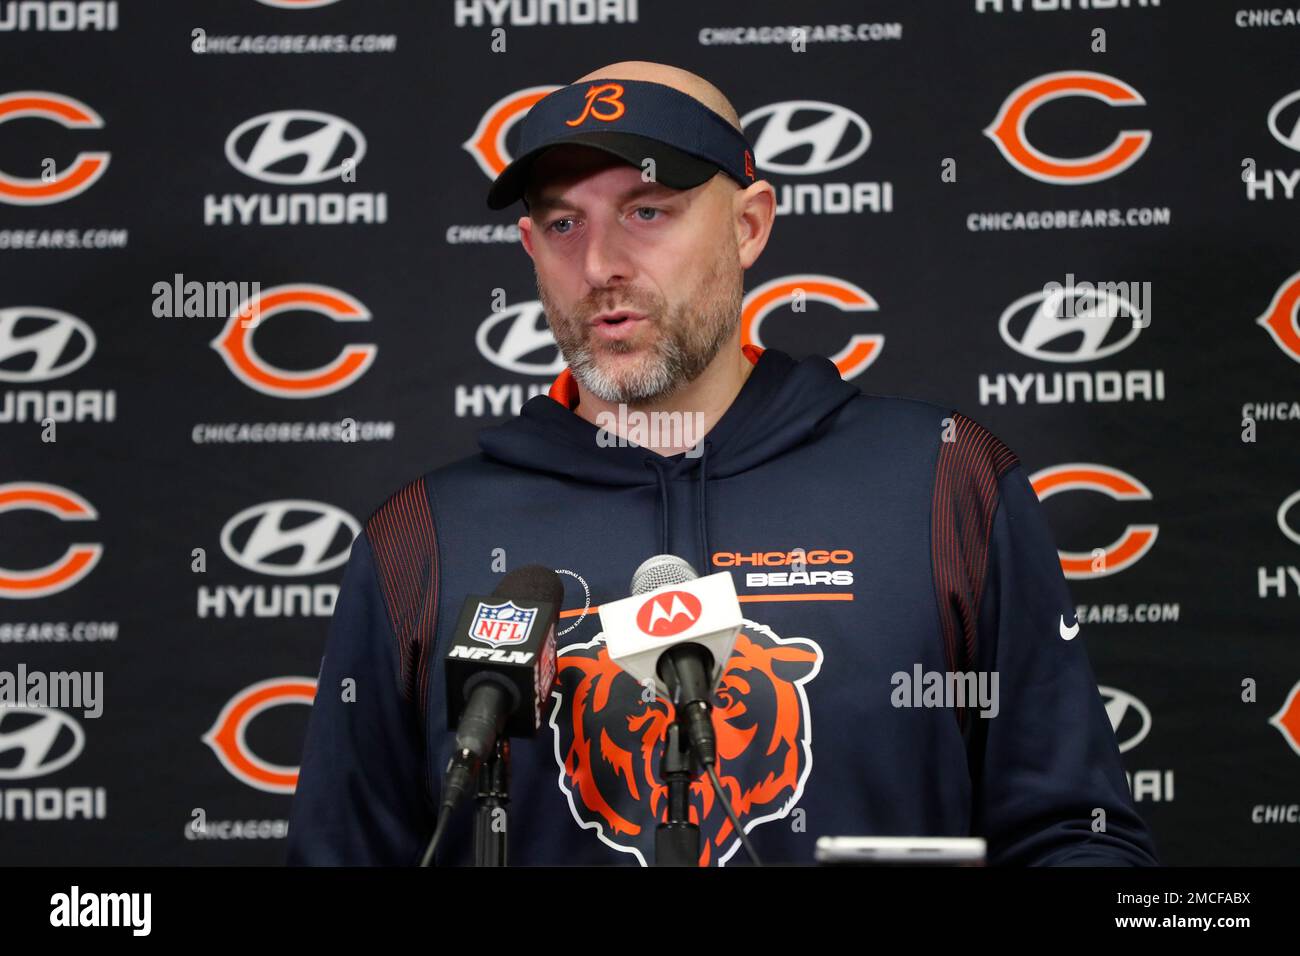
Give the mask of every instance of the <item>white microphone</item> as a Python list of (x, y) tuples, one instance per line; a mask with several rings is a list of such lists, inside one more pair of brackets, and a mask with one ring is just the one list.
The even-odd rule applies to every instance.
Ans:
[(673, 555), (658, 555), (645, 561), (632, 576), (631, 597), (600, 605), (599, 614), (609, 657), (643, 686), (652, 683), (685, 716), (689, 738), (698, 760), (706, 766), (712, 766), (717, 756), (711, 720), (711, 696), (732, 653), (743, 620), (732, 577), (726, 570), (701, 578), (687, 561)]

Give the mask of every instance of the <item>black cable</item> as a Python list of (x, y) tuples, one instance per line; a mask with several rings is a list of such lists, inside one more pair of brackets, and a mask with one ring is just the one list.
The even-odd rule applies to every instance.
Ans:
[(441, 809), (434, 832), (420, 863), (420, 867), (429, 867), (434, 864), (434, 856), (438, 845), (443, 835), (451, 815), (452, 806), (444, 805)]
[(755, 866), (761, 866), (762, 864), (751, 842), (747, 833), (743, 830), (727, 796), (724, 792), (715, 768), (712, 764), (708, 764), (706, 769), (718, 800), (722, 805), (750, 860)]

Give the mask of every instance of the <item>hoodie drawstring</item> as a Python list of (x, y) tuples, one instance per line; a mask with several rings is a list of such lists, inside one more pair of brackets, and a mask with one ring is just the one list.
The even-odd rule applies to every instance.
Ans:
[[(701, 551), (697, 572), (703, 575), (710, 574), (707, 510), (707, 459), (710, 446), (710, 442), (705, 438), (699, 469), (699, 492), (697, 498), (697, 509), (698, 529)], [(654, 468), (656, 474), (659, 491), (660, 532), (658, 554), (672, 554), (669, 544), (669, 497), (668, 484), (662, 464), (654, 458), (647, 457), (644, 461), (645, 466)]]
[(701, 563), (697, 569), (699, 574), (706, 575), (712, 573), (709, 561), (709, 552), (707, 525), (707, 486), (706, 469), (708, 453), (710, 442), (705, 438), (703, 445), (699, 471), (699, 494), (698, 499), (699, 533), (701, 544)]
[(651, 458), (647, 458), (643, 461), (646, 466), (654, 468), (657, 476), (660, 495), (659, 509), (660, 515), (660, 532), (658, 554), (668, 554), (669, 518), (669, 506), (667, 485), (663, 470), (659, 463)]

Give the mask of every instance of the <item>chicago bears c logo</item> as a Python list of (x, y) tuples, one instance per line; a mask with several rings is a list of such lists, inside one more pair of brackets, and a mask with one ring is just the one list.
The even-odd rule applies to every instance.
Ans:
[[(0, 203), (19, 205), (46, 205), (65, 201), (81, 194), (97, 182), (107, 169), (112, 154), (105, 151), (84, 151), (79, 153), (71, 165), (59, 171), (50, 179), (21, 177), (0, 172)], [(69, 96), (45, 91), (20, 91), (0, 95), (0, 124), (18, 119), (31, 118), (50, 120), (70, 129), (102, 129), (105, 124), (99, 114), (89, 106)]]
[[(664, 698), (647, 699), (640, 685), (611, 661), (600, 636), (593, 642), (565, 647), (559, 653), (554, 707), (550, 721), (554, 732), (560, 784), (577, 822), (615, 850), (632, 854), (643, 867), (653, 860), (655, 829), (665, 810), (667, 789), (658, 776), (665, 731), (674, 718), (674, 707)], [(799, 800), (812, 765), (810, 716), (804, 685), (818, 674), (823, 655), (819, 645), (805, 638), (782, 639), (763, 625), (746, 619), (715, 695), (714, 723), (718, 742), (718, 775), (742, 826), (750, 833), (757, 824), (786, 816)], [(741, 845), (705, 776), (692, 783), (691, 818), (701, 828), (701, 865), (724, 865)]]
[[(755, 287), (744, 297), (741, 319), (741, 344), (764, 348), (759, 328), (771, 313), (806, 298), (827, 304), (845, 312), (875, 312), (879, 306), (869, 293), (847, 280), (827, 275), (804, 273), (789, 275), (770, 280)], [(860, 374), (880, 356), (884, 343), (884, 335), (876, 333), (854, 333), (846, 345), (836, 353), (827, 357), (837, 366), (843, 379), (848, 380)]]
[(1145, 101), (1137, 90), (1122, 80), (1100, 73), (1079, 70), (1052, 72), (1033, 78), (1016, 89), (1004, 101), (995, 119), (983, 132), (992, 139), (1008, 162), (1024, 174), (1040, 181), (1056, 185), (1072, 185), (1098, 182), (1115, 176), (1127, 169), (1144, 154), (1151, 142), (1152, 132), (1144, 129), (1121, 130), (1109, 147), (1085, 157), (1064, 158), (1051, 155), (1035, 147), (1026, 136), (1027, 120), (1040, 107), (1056, 99), (1079, 97), (1095, 99), (1114, 107), (1143, 106)]

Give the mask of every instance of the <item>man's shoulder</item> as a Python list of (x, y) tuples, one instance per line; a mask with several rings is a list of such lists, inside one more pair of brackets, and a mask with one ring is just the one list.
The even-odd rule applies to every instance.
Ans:
[(396, 532), (400, 530), (422, 534), (432, 523), (437, 491), (451, 485), (480, 479), (487, 473), (501, 466), (479, 451), (432, 468), (406, 480), (390, 491), (372, 508), (362, 525), (370, 538), (389, 530)]
[(863, 391), (849, 403), (848, 408), (853, 411), (852, 420), (862, 423), (904, 428), (911, 427), (928, 427), (954, 411), (951, 406), (913, 397)]
[(982, 423), (955, 406), (907, 396), (863, 392), (848, 404), (839, 423), (855, 439), (870, 443), (873, 448), (889, 448), (897, 452), (916, 450), (933, 455), (937, 468), (1001, 476), (1020, 462), (1015, 452), (996, 434)]
[(918, 435), (931, 439), (943, 440), (944, 430), (950, 435), (957, 431), (996, 436), (978, 420), (953, 404), (906, 396), (862, 391), (847, 406), (839, 424), (856, 428), (877, 429), (903, 437)]

